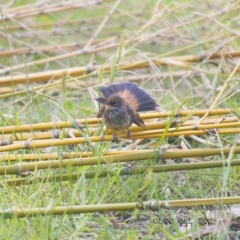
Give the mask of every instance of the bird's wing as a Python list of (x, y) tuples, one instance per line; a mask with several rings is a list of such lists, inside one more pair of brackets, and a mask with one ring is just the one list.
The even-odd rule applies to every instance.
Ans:
[(127, 109), (128, 114), (132, 117), (132, 122), (136, 124), (137, 126), (142, 127), (147, 129), (146, 125), (145, 125), (143, 120), (141, 118), (139, 114), (132, 109), (130, 108)]
[(105, 105), (101, 107), (98, 114), (97, 113), (97, 118), (101, 118), (105, 110), (106, 106)]

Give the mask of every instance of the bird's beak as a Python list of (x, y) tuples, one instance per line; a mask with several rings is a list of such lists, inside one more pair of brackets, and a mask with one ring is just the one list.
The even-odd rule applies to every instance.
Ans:
[(93, 99), (105, 105), (107, 104), (107, 100), (104, 98), (101, 97)]

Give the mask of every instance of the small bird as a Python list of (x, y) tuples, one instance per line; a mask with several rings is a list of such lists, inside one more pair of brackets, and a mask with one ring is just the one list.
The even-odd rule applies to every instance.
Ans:
[[(146, 128), (143, 120), (142, 120), (137, 112), (146, 111), (153, 111), (159, 106), (153, 98), (144, 89), (139, 87), (138, 84), (129, 82), (125, 82), (117, 84), (113, 84), (106, 86), (101, 86), (100, 88), (101, 92), (104, 97), (95, 98), (95, 100), (105, 105), (101, 107), (97, 117), (102, 119), (103, 122), (107, 129), (119, 131), (127, 130), (127, 136), (131, 137), (129, 127), (134, 123), (138, 126)], [(104, 133), (101, 137), (102, 141), (104, 138)], [(118, 137), (115, 134), (116, 142)]]

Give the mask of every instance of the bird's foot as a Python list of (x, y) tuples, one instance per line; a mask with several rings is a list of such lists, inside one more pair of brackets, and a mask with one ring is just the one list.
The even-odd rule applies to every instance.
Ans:
[(113, 134), (112, 142), (118, 142), (118, 136), (115, 134)]
[(128, 128), (127, 133), (127, 137), (130, 138), (131, 138), (131, 134)]

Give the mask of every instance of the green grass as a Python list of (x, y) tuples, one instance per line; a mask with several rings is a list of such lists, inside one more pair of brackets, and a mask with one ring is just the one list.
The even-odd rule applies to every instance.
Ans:
[[(223, 51), (238, 51), (239, 41), (237, 37), (227, 37), (205, 44), (209, 39), (238, 31), (238, 10), (215, 16), (211, 16), (225, 7), (230, 10), (233, 3), (205, 1), (201, 2), (189, 1), (130, 1), (122, 0), (95, 39), (108, 39), (119, 36), (114, 42), (119, 42), (118, 47), (99, 51), (89, 54), (81, 54), (60, 60), (28, 67), (13, 71), (12, 75), (42, 72), (73, 67), (85, 66), (91, 63), (102, 65), (108, 63), (113, 67), (111, 73), (105, 75), (100, 71), (96, 74), (81, 80), (74, 78), (75, 87), (69, 87), (69, 83), (62, 81), (62, 85), (54, 89), (38, 93), (30, 91), (32, 87), (40, 85), (40, 83), (29, 84), (26, 77), (26, 84), (18, 87), (29, 90), (28, 94), (0, 99), (1, 126), (50, 122), (52, 113), (62, 120), (69, 120), (94, 117), (97, 109), (88, 89), (92, 89), (98, 94), (100, 84), (119, 80), (126, 80), (132, 76), (139, 76), (138, 83), (154, 95), (165, 110), (205, 109), (210, 107), (228, 77), (237, 63), (236, 59), (227, 60), (223, 59), (214, 61), (217, 65), (206, 63), (187, 63), (202, 70), (197, 77), (193, 71), (170, 65), (161, 67), (151, 66), (151, 68), (116, 71), (117, 64), (126, 61), (147, 60), (151, 61), (151, 57), (167, 54), (166, 57), (208, 53), (213, 53), (219, 49)], [(156, 164), (155, 160), (134, 163), (114, 164), (68, 168), (40, 170), (26, 173), (30, 177), (36, 178), (36, 182), (20, 186), (10, 186), (5, 184), (0, 190), (0, 210), (15, 206), (26, 208), (116, 203), (139, 202), (153, 200), (169, 200), (239, 196), (239, 167), (208, 169), (161, 173), (150, 173), (128, 176), (118, 176), (117, 171), (124, 166), (150, 166)], [(184, 226), (179, 225), (179, 219), (190, 219), (191, 227), (188, 233), (200, 234), (200, 229), (206, 227), (197, 224), (200, 217), (213, 218), (212, 213), (205, 211), (181, 211), (129, 211), (105, 213), (90, 213), (54, 216), (40, 216), (20, 218), (14, 217), (7, 219), (0, 215), (0, 239), (175, 239), (179, 238), (188, 239), (188, 234), (182, 233)], [(117, 1), (104, 1), (99, 5), (92, 5), (44, 14), (21, 18), (0, 23), (2, 35), (0, 40), (1, 50), (12, 50), (25, 47), (32, 48), (43, 46), (43, 51), (36, 53), (4, 56), (0, 57), (1, 68), (12, 67), (78, 50), (82, 48), (66, 49), (62, 48), (57, 51), (44, 51), (44, 46), (57, 46), (61, 44), (88, 41), (92, 38)], [(130, 144), (105, 142), (75, 146), (64, 146), (38, 149), (11, 151), (11, 154), (23, 153), (31, 153), (85, 151), (92, 151), (96, 157), (111, 149), (123, 150)], [(237, 93), (239, 74), (238, 72), (221, 99), (220, 108), (239, 106)], [(145, 149), (158, 147), (160, 142), (168, 143), (170, 149), (175, 147), (184, 148), (183, 140), (178, 138), (148, 139), (138, 144), (135, 149)], [(76, 181), (55, 181), (45, 183), (38, 181), (36, 177), (46, 177), (66, 173), (81, 173), (81, 177)], [(105, 168), (115, 170), (116, 174), (103, 178), (86, 179), (83, 174), (87, 171), (94, 171), (98, 173)], [(228, 230), (217, 235), (209, 234), (201, 239), (238, 237), (238, 232)], [(227, 140), (232, 144), (236, 143), (237, 134), (220, 136), (221, 147), (227, 147), (228, 143), (222, 140)], [(190, 148), (208, 148), (208, 144), (203, 144), (185, 137)], [(37, 3), (37, 1), (16, 1), (6, 9)], [(33, 28), (32, 25), (54, 23), (67, 23), (56, 27), (52, 26)], [(142, 41), (124, 45), (123, 40), (140, 37)], [(171, 159), (165, 163), (185, 163), (192, 160), (180, 159)], [(148, 25), (160, 10), (164, 12), (154, 24)], [(159, 32), (158, 37), (149, 37), (147, 44), (143, 41), (149, 33)], [(221, 160), (222, 156), (202, 158), (204, 160)], [(215, 212), (214, 224), (222, 217), (219, 213)], [(181, 77), (172, 77), (172, 73), (182, 71)], [(16, 176), (1, 176), (1, 180), (15, 178)], [(12, 26), (24, 26), (15, 30), (7, 29)], [(164, 220), (174, 219), (172, 224), (165, 224)], [(164, 224), (156, 224), (152, 221), (157, 218)], [(148, 80), (142, 80), (140, 76), (149, 75)], [(212, 142), (219, 143), (219, 139), (211, 137)], [(202, 21), (194, 21), (199, 17), (206, 16)], [(168, 73), (168, 77), (158, 76), (163, 73)], [(15, 103), (21, 96), (25, 99)], [(85, 21), (77, 24), (70, 21)], [(2, 161), (1, 166), (10, 164)], [(120, 226), (114, 227), (115, 220)], [(232, 102), (226, 100), (229, 95)], [(208, 135), (200, 138), (207, 139)], [(234, 154), (233, 159), (239, 157)]]

